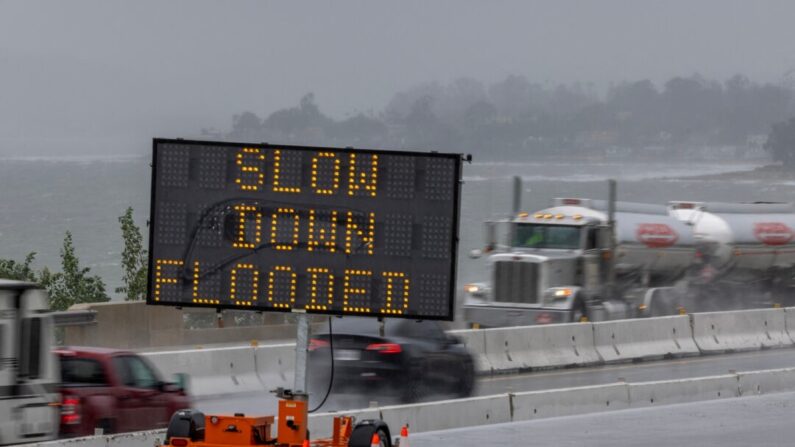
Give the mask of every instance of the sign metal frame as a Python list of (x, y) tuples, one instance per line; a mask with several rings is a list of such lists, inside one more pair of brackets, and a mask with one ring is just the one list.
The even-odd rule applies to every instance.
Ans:
[[(148, 254), (147, 294), (146, 301), (147, 305), (157, 305), (175, 307), (189, 307), (253, 311), (264, 312), (301, 313), (323, 315), (399, 318), (452, 321), (455, 315), (455, 306), (458, 252), (460, 233), (460, 218), (462, 171), (462, 166), (465, 159), (463, 154), (396, 150), (369, 149), (310, 146), (280, 145), (267, 143), (223, 142), (200, 140), (155, 138), (152, 144), (150, 207)], [(265, 150), (281, 149), (287, 151), (297, 150), (310, 152), (329, 151), (346, 154), (357, 153), (421, 157), (433, 157), (454, 159), (453, 211), (450, 243), (449, 274), (447, 315), (387, 314), (376, 312), (348, 312), (333, 309), (321, 310), (266, 308), (243, 306), (226, 303), (212, 304), (203, 304), (190, 302), (154, 301), (154, 263), (155, 231), (156, 193), (158, 174), (158, 147), (165, 144), (182, 145), (199, 147), (254, 148)]]

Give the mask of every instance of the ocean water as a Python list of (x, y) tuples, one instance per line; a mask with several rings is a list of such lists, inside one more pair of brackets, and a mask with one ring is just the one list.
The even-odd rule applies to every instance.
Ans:
[[(124, 157), (120, 158), (28, 158), (0, 159), (0, 258), (23, 259), (28, 252), (37, 252), (36, 267), (48, 266), (58, 270), (60, 263), (59, 254), (65, 231), (72, 232), (77, 253), (82, 263), (104, 279), (110, 292), (121, 283), (120, 255), (122, 242), (118, 218), (128, 206), (134, 207), (134, 217), (146, 235), (150, 193), (149, 157)], [(545, 207), (554, 196), (606, 198), (608, 177), (617, 179), (619, 200), (660, 203), (671, 200), (736, 201), (795, 201), (795, 183), (785, 181), (773, 183), (763, 180), (737, 182), (726, 180), (674, 179), (680, 177), (753, 169), (760, 165), (752, 163), (728, 164), (590, 163), (556, 163), (476, 163), (465, 165), (461, 217), (461, 234), (459, 254), (459, 285), (482, 278), (482, 260), (471, 260), (466, 255), (472, 249), (483, 245), (483, 220), (493, 215), (506, 214), (511, 208), (511, 176), (518, 175), (523, 178), (523, 208), (530, 211)]]

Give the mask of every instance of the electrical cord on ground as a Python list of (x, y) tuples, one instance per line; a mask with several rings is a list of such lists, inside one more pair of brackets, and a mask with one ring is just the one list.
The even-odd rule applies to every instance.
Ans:
[(313, 409), (309, 410), (308, 413), (313, 413), (320, 409), (324, 405), (331, 393), (333, 384), (334, 376), (334, 364), (335, 362), (333, 348), (332, 316), (328, 316), (329, 328), (329, 348), (331, 364), (329, 384), (325, 395), (321, 402)]

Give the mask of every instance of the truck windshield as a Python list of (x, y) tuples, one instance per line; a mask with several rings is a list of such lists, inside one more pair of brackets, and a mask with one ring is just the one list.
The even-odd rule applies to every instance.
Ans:
[(562, 249), (579, 249), (581, 245), (580, 232), (580, 227), (560, 225), (524, 224), (517, 224), (516, 228), (514, 246), (518, 247), (535, 248)]

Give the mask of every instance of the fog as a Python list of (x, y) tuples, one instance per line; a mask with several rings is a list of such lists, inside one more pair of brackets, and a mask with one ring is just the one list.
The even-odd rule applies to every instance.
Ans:
[(233, 115), (249, 110), (264, 118), (276, 110), (295, 105), (310, 91), (325, 114), (339, 120), (360, 113), (381, 113), (396, 94), (427, 82), (449, 83), (463, 76), (490, 85), (512, 75), (523, 76), (530, 82), (549, 86), (578, 83), (602, 96), (616, 83), (648, 79), (660, 87), (672, 77), (698, 75), (723, 82), (740, 72), (755, 82), (782, 84), (795, 68), (795, 54), (791, 50), (795, 30), (790, 23), (795, 14), (795, 3), (787, 1), (746, 2), (741, 0), (677, 1), (465, 1), (461, 0), (380, 2), (341, 0), (330, 2), (274, 1), (58, 1), (0, 1), (0, 157), (147, 154), (152, 137), (199, 137), (201, 129), (230, 130)]

